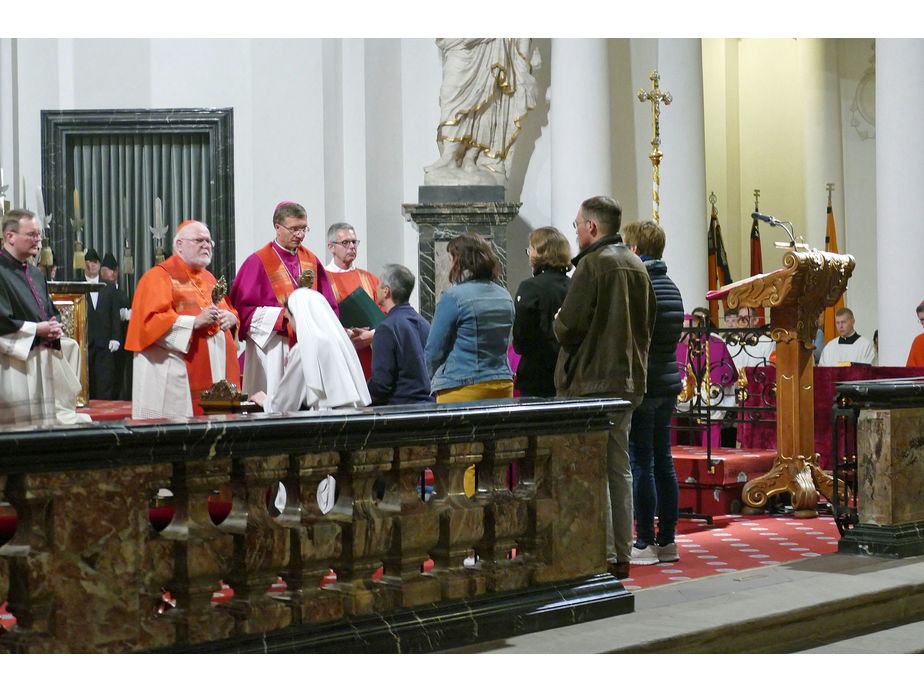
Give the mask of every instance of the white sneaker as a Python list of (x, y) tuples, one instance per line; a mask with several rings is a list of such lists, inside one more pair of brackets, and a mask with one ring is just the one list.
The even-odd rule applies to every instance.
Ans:
[(643, 549), (640, 549), (635, 546), (632, 547), (630, 559), (630, 563), (633, 565), (653, 565), (659, 562), (656, 545), (652, 544)]
[(674, 562), (679, 561), (679, 554), (677, 544), (673, 542), (664, 546), (659, 546), (655, 544), (651, 545), (649, 548), (654, 547), (658, 558), (659, 562)]

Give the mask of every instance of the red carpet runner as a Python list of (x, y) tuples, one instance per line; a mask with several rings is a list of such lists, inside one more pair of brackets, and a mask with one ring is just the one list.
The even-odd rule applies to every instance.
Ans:
[(676, 537), (681, 560), (675, 563), (662, 563), (649, 566), (631, 566), (629, 579), (622, 582), (628, 590), (635, 590), (724, 573), (762, 567), (836, 552), (839, 534), (831, 515), (808, 519), (799, 519), (786, 515), (756, 516), (727, 515), (714, 517), (714, 526), (707, 526), (703, 520), (679, 520)]

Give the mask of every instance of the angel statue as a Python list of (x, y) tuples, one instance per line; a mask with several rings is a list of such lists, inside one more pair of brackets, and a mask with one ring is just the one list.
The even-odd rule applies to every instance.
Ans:
[(540, 56), (532, 39), (500, 38), (440, 38), (435, 41), (441, 52), (443, 66), (440, 99), (441, 116), (436, 135), (441, 157), (425, 169), (424, 184), (429, 185), (505, 185), (508, 174), (507, 162), (527, 112), (536, 106), (537, 84), (532, 71), (540, 66)]

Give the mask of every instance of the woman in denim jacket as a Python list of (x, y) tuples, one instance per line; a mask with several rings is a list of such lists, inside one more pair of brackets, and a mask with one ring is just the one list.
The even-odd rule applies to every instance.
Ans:
[(437, 403), (513, 397), (512, 375), (507, 356), (510, 333), (514, 317), (514, 306), (509, 291), (495, 283), (499, 273), (496, 256), (488, 243), (478, 233), (468, 232), (450, 240), (447, 247), (452, 262), (449, 274), (451, 286), (442, 293), (436, 308), (425, 350), (432, 391), (436, 396)]

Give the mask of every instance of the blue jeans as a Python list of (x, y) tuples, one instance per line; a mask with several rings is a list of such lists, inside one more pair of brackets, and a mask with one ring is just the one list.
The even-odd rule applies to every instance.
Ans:
[[(642, 548), (656, 542), (662, 546), (674, 542), (678, 516), (679, 490), (670, 447), (670, 423), (676, 401), (674, 396), (660, 397), (645, 397), (633, 413), (629, 437), (629, 452), (633, 483), (633, 494), (636, 525), (636, 544)], [(656, 511), (658, 518), (658, 529), (656, 538), (654, 522)]]

